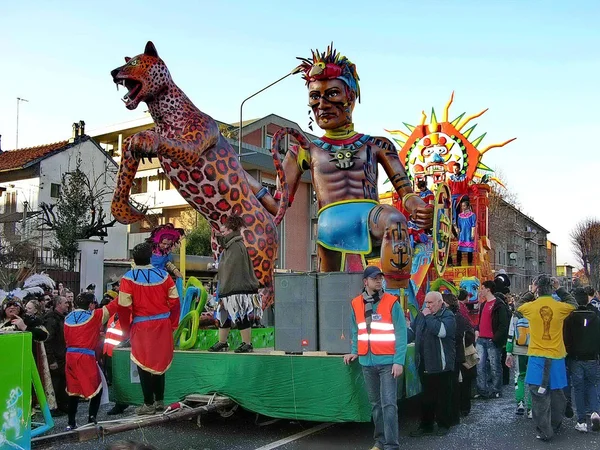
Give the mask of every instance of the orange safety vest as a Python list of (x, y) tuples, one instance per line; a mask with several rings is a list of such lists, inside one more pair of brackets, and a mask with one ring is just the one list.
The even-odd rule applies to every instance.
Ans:
[(115, 320), (115, 314), (109, 320), (104, 342), (103, 353), (112, 358), (114, 347), (118, 345), (122, 342), (123, 338), (123, 332), (121, 328), (119, 320)]
[(398, 297), (384, 292), (377, 308), (377, 312), (372, 314), (372, 321), (370, 327), (370, 333), (368, 332), (365, 317), (365, 309), (364, 300), (362, 294), (352, 300), (352, 305), (358, 327), (358, 355), (362, 356), (367, 354), (369, 350), (375, 355), (395, 355), (395, 339), (394, 326), (392, 318), (392, 308)]

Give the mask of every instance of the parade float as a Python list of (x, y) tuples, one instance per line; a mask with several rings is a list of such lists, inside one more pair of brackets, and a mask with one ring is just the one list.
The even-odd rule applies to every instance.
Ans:
[[(123, 99), (128, 109), (132, 109), (145, 100), (157, 127), (126, 138), (112, 208), (113, 216), (123, 224), (135, 223), (145, 216), (129, 200), (131, 186), (141, 159), (157, 157), (167, 177), (189, 204), (207, 219), (213, 230), (212, 248), (217, 261), (220, 250), (215, 235), (230, 214), (240, 215), (247, 225), (242, 235), (262, 288), (262, 308), (274, 306), (275, 328), (253, 328), (253, 342), (258, 349), (253, 354), (213, 353), (202, 351), (217, 337), (201, 326), (207, 294), (202, 285), (193, 279), (181, 286), (182, 313), (173, 364), (166, 374), (165, 403), (179, 401), (192, 394), (220, 394), (245, 408), (270, 417), (333, 422), (370, 422), (371, 413), (359, 364), (345, 366), (340, 355), (350, 351), (350, 300), (362, 290), (362, 271), (367, 264), (377, 264), (386, 275), (387, 291), (397, 293), (408, 316), (416, 314), (424, 292), (441, 276), (451, 285), (471, 276), (481, 279), (486, 276), (487, 226), (486, 197), (490, 187), (477, 182), (471, 201), (478, 216), (475, 239), (479, 246), (474, 252), (477, 262), (471, 267), (445, 267), (453, 247), (453, 191), (444, 171), (415, 163), (431, 156), (428, 149), (420, 158), (416, 153), (426, 147), (434, 153), (445, 138), (444, 147), (461, 168), (459, 174), (469, 185), (485, 167), (480, 163), (481, 153), (468, 139), (473, 129), (460, 133), (469, 119), (447, 122), (448, 103), (444, 120), (413, 127), (411, 135), (391, 132), (403, 146), (399, 153), (390, 139), (355, 132), (351, 114), (360, 93), (355, 65), (330, 47), (324, 52), (313, 52), (311, 58), (303, 58), (294, 73), (301, 72), (310, 89), (309, 104), (316, 122), (326, 134), (312, 143), (299, 130), (283, 128), (273, 137), (272, 155), (278, 178), (278, 190), (274, 197), (243, 169), (236, 153), (221, 135), (214, 119), (197, 109), (174, 82), (152, 43), (148, 43), (144, 52), (112, 72), (113, 81), (129, 90)], [(319, 269), (314, 273), (273, 273), (278, 243), (276, 228), (288, 207), (293, 207), (293, 197), (302, 173), (310, 170), (317, 197)], [(113, 355), (114, 392), (116, 402), (140, 405), (143, 396), (127, 348), (116, 348)], [(400, 392), (409, 398), (420, 390), (414, 358), (414, 347), (410, 344)], [(380, 201), (377, 183), (378, 165), (384, 168), (395, 193)], [(433, 190), (430, 205), (411, 189), (416, 179), (426, 179)], [(300, 144), (288, 151), (282, 163), (279, 158), (278, 146), (288, 134)], [(185, 253), (178, 268), (185, 280)]]
[[(476, 304), (480, 282), (494, 278), (490, 265), (490, 246), (488, 214), (489, 198), (491, 190), (490, 183), (497, 183), (502, 186), (502, 181), (493, 176), (493, 170), (482, 162), (483, 156), (491, 149), (503, 147), (515, 139), (483, 146), (482, 142), (487, 134), (472, 135), (478, 125), (470, 122), (486, 113), (487, 109), (465, 117), (466, 112), (450, 119), (450, 109), (455, 96), (453, 92), (444, 109), (439, 121), (433, 108), (430, 117), (423, 111), (419, 125), (403, 124), (406, 130), (387, 130), (400, 147), (399, 156), (405, 167), (415, 191), (423, 198), (438, 201), (438, 196), (432, 193), (443, 191), (452, 198), (452, 218), (449, 248), (446, 254), (438, 252), (435, 235), (432, 240), (416, 231), (413, 235), (413, 272), (408, 299), (411, 315), (415, 313), (423, 302), (426, 292), (433, 290), (449, 291), (457, 295), (459, 289), (466, 290), (474, 324), (478, 319)], [(381, 195), (382, 202), (387, 202), (404, 211), (398, 195), (392, 191)], [(435, 261), (430, 266), (427, 261)]]

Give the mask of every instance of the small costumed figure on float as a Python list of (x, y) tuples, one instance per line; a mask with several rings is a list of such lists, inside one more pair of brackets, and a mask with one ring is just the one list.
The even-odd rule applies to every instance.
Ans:
[(151, 265), (161, 270), (165, 270), (173, 276), (177, 278), (182, 278), (182, 275), (173, 262), (173, 258), (172, 251), (175, 246), (179, 244), (181, 239), (185, 234), (183, 229), (175, 227), (169, 223), (155, 228), (148, 239), (152, 245), (153, 251), (151, 259)]
[(462, 265), (462, 254), (466, 252), (469, 266), (473, 264), (473, 254), (475, 250), (475, 233), (477, 222), (476, 215), (472, 210), (469, 200), (464, 197), (460, 204), (460, 212), (457, 219), (458, 238), (457, 257), (457, 264), (458, 266)]

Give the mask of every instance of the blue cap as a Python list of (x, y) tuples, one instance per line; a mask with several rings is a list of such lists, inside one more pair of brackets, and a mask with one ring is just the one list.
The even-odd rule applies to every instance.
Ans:
[(374, 278), (381, 274), (382, 275), (384, 274), (383, 273), (378, 267), (374, 266), (370, 266), (366, 267), (363, 273), (363, 279), (368, 278)]

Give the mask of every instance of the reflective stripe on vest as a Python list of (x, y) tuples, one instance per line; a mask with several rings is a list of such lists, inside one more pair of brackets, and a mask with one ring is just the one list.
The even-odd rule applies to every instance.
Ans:
[(378, 304), (377, 311), (373, 316), (381, 316), (380, 320), (372, 321), (370, 327), (370, 334), (367, 330), (365, 318), (365, 306), (362, 294), (352, 300), (352, 305), (357, 323), (358, 327), (358, 354), (362, 356), (366, 355), (369, 351), (375, 355), (395, 355), (395, 338), (394, 327), (392, 317), (392, 309), (394, 304), (397, 300), (396, 296), (385, 293), (384, 294)]
[(104, 342), (103, 349), (103, 353), (112, 358), (114, 347), (118, 345), (122, 342), (124, 333), (121, 329), (119, 320), (114, 321), (114, 316), (112, 316), (108, 323), (110, 324), (106, 331), (106, 336)]

